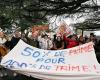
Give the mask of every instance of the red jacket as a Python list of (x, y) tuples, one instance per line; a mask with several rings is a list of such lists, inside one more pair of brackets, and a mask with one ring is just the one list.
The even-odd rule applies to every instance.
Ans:
[(64, 41), (68, 43), (66, 46), (66, 48), (70, 48), (74, 47), (78, 45), (78, 42), (75, 40), (71, 40), (73, 39), (68, 38), (65, 36), (63, 36)]

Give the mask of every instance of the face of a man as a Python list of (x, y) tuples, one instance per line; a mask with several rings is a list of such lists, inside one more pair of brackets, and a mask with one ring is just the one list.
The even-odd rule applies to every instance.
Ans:
[(45, 36), (44, 39), (48, 39), (48, 36)]
[(21, 33), (18, 31), (15, 32), (15, 37), (21, 37)]

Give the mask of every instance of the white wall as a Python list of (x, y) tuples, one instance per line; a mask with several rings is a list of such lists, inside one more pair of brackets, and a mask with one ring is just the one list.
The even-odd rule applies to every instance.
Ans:
[(94, 33), (95, 35), (94, 31), (84, 31), (83, 34), (84, 37), (86, 34), (89, 38), (90, 34), (90, 33)]

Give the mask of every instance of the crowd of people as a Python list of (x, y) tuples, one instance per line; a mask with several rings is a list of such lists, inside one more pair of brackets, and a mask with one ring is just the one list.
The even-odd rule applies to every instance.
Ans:
[[(46, 50), (58, 50), (67, 49), (77, 46), (87, 43), (92, 41), (94, 44), (95, 51), (100, 51), (100, 40), (97, 40), (96, 35), (95, 37), (94, 33), (90, 33), (90, 36), (89, 37), (80, 35), (81, 36), (79, 36), (75, 34), (69, 36), (68, 37), (66, 33), (62, 35), (58, 34), (55, 33), (52, 37), (52, 38), (47, 34), (49, 33), (44, 33), (44, 35), (41, 31), (36, 34), (38, 35), (31, 34), (29, 37), (27, 32), (26, 34), (24, 33), (19, 32), (21, 31), (15, 31), (13, 35), (10, 35), (10, 36), (3, 32), (0, 32), (0, 58), (1, 58), (6, 55), (9, 51), (13, 49), (16, 44), (17, 44), (20, 39), (21, 39), (28, 44), (34, 47)], [(38, 80), (40, 79), (36, 79), (34, 80)], [(22, 79), (22, 76), (21, 77)]]
[(28, 44), (34, 47), (41, 48), (39, 49), (52, 50), (58, 50), (71, 48), (76, 46), (84, 44), (91, 41), (94, 43), (94, 47), (96, 51), (100, 50), (97, 48), (99, 48), (100, 40), (97, 40), (96, 35), (95, 37), (94, 33), (90, 33), (90, 36), (89, 37), (85, 36), (84, 38), (81, 34), (79, 37), (75, 34), (69, 36), (68, 37), (66, 33), (62, 35), (58, 34), (54, 34), (52, 39), (47, 33), (43, 34), (42, 32), (38, 32), (38, 33), (37, 35), (33, 35), (33, 34), (29, 37), (26, 32), (26, 34), (24, 33), (19, 32), (21, 31), (15, 31), (13, 35), (14, 36), (6, 36), (8, 35), (3, 32), (0, 32), (0, 55), (1, 57), (7, 54), (10, 50), (14, 48), (14, 47), (18, 42), (20, 39), (21, 39)]

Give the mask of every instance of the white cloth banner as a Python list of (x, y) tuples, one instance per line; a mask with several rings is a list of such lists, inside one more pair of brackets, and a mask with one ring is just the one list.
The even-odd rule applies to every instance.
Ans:
[(1, 65), (9, 69), (13, 70), (17, 72), (25, 75), (34, 77), (42, 79), (57, 80), (99, 80), (100, 78), (100, 64), (97, 62), (92, 42), (84, 44), (84, 45), (79, 46), (68, 49), (60, 50), (45, 50), (36, 48), (29, 45), (25, 43), (21, 40), (20, 40), (16, 46), (5, 56), (3, 58), (1, 62)]
[(67, 35), (65, 36), (69, 36), (73, 34), (74, 32), (72, 26), (66, 24), (66, 22), (62, 22), (58, 28), (57, 27), (56, 34), (62, 36), (65, 34)]

